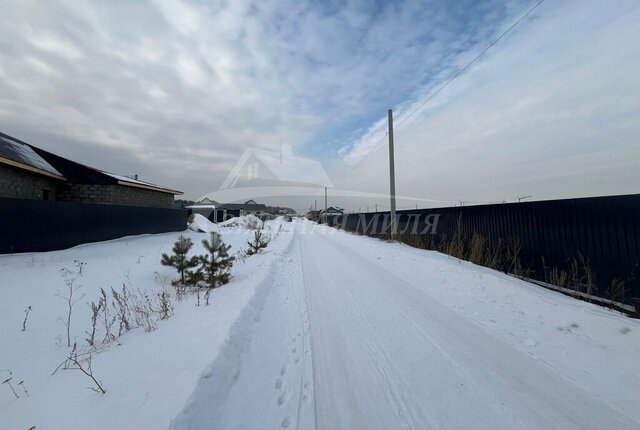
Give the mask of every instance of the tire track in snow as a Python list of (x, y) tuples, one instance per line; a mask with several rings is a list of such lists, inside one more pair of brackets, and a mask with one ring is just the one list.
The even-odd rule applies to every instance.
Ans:
[(250, 428), (291, 428), (298, 425), (299, 421), (312, 422), (314, 414), (306, 414), (300, 404), (302, 398), (297, 391), (307, 386), (308, 382), (296, 379), (308, 362), (296, 356), (304, 347), (297, 335), (302, 333), (304, 322), (300, 320), (300, 312), (290, 289), (301, 276), (299, 266), (292, 262), (291, 255), (296, 256), (292, 237), (288, 245), (272, 263), (267, 276), (258, 286), (254, 295), (233, 327), (225, 344), (213, 362), (204, 373), (198, 385), (180, 414), (172, 422), (171, 429)]
[[(600, 428), (615, 421), (616, 428), (634, 428), (638, 426), (624, 411), (614, 405), (608, 405), (595, 395), (586, 391), (564, 376), (532, 359), (473, 323), (428, 298), (422, 290), (397, 277), (386, 269), (365, 259), (331, 235), (319, 235), (316, 241), (326, 241), (324, 245), (314, 242), (315, 251), (322, 254), (330, 249), (335, 262), (349, 261), (350, 270), (357, 273), (365, 287), (360, 289), (359, 302), (375, 305), (374, 299), (378, 294), (391, 313), (399, 315), (404, 322), (412, 327), (417, 336), (437, 350), (441, 359), (446, 359), (456, 370), (458, 377), (465, 376), (466, 382), (475, 381), (472, 385), (473, 390), (491, 400), (483, 402), (482, 407), (492, 409), (513, 427), (580, 428)], [(584, 406), (597, 411), (595, 420), (586, 417)], [(478, 426), (484, 423), (476, 421), (474, 425)], [(370, 306), (369, 311), (376, 310)]]

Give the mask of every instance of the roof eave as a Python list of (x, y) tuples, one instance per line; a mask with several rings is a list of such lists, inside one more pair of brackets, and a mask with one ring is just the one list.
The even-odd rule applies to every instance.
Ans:
[(12, 166), (21, 169), (29, 171), (33, 173), (39, 174), (63, 181), (68, 181), (65, 177), (35, 167), (0, 156), (0, 163)]
[(185, 194), (181, 191), (173, 190), (165, 188), (142, 184), (131, 182), (120, 180), (118, 180), (117, 183), (119, 185), (127, 186), (135, 188), (139, 188), (154, 191), (175, 195), (182, 195)]

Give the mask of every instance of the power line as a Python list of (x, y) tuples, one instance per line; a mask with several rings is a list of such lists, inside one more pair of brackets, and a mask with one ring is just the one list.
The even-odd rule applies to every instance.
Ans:
[[(396, 129), (398, 128), (437, 95), (453, 81), (461, 75), (467, 70), (491, 48), (522, 22), (525, 19), (539, 7), (545, 0), (540, 0), (530, 9), (502, 33), (475, 57), (461, 69), (457, 72), (413, 110), (396, 124)], [(360, 163), (361, 164), (372, 154), (377, 151), (379, 144), (386, 138), (386, 133), (373, 145), (374, 149), (366, 155)], [(341, 181), (342, 183), (351, 177), (351, 172), (345, 179)]]
[(412, 116), (452, 82), (463, 73), (488, 51), (492, 47), (517, 26), (542, 4), (546, 0), (541, 0), (530, 9), (508, 28), (497, 38), (492, 42), (482, 51), (434, 92), (415, 109), (398, 122), (397, 127), (398, 127)]

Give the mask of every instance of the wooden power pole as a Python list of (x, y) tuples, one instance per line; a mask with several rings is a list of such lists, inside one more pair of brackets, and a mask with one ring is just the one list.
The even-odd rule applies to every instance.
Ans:
[(327, 222), (327, 208), (328, 210), (327, 203), (327, 188), (325, 185), (324, 189), (325, 193), (325, 210), (324, 214), (325, 218), (325, 225)]
[(388, 125), (389, 147), (390, 180), (390, 214), (391, 218), (390, 223), (390, 229), (391, 239), (395, 240), (397, 231), (396, 218), (396, 205), (395, 182), (394, 152), (393, 127), (393, 113), (390, 108), (388, 111)]

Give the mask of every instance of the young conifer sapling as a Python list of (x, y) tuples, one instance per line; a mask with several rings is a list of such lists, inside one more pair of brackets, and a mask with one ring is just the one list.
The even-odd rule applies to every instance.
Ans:
[(228, 252), (231, 246), (226, 244), (219, 233), (215, 232), (210, 232), (210, 240), (203, 240), (202, 242), (205, 248), (209, 253), (199, 257), (204, 280), (209, 288), (213, 288), (228, 283), (231, 277), (230, 270), (235, 259), (235, 256), (229, 256)]
[(186, 285), (188, 276), (188, 270), (197, 266), (199, 261), (197, 257), (188, 257), (187, 255), (194, 243), (190, 239), (180, 235), (178, 239), (174, 244), (172, 249), (173, 255), (162, 254), (161, 264), (167, 266), (174, 267), (180, 276), (180, 279), (172, 281), (172, 285)]

